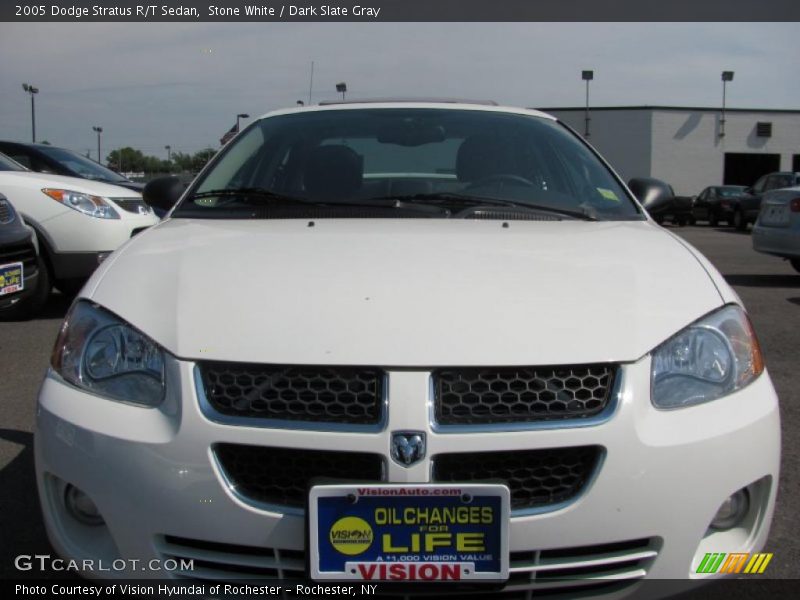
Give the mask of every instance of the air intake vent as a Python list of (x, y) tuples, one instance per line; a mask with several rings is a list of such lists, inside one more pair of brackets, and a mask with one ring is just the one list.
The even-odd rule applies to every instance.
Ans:
[(756, 135), (759, 137), (772, 137), (772, 122), (758, 122), (756, 125)]

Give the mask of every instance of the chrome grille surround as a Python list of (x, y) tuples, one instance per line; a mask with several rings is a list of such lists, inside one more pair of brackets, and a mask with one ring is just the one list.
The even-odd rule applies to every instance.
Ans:
[[(440, 433), (493, 432), (584, 427), (597, 425), (608, 420), (615, 411), (623, 385), (623, 368), (614, 364), (536, 367), (442, 368), (431, 372), (429, 390), (429, 421), (432, 429)], [(474, 381), (463, 381), (464, 376), (470, 376)]]
[(300, 448), (285, 448), (224, 443), (217, 443), (212, 448), (215, 465), (225, 484), (232, 493), (244, 502), (258, 508), (298, 515), (304, 514), (307, 493), (313, 479), (360, 481), (366, 483), (380, 483), (386, 480), (385, 458), (379, 454), (349, 451), (312, 450)]
[[(388, 375), (382, 370), (371, 368), (312, 367), (285, 365), (264, 365), (244, 363), (209, 362), (197, 363), (195, 370), (195, 388), (202, 412), (211, 421), (231, 425), (326, 431), (377, 432), (385, 428), (388, 412)], [(220, 399), (213, 389), (209, 390), (215, 383), (209, 375), (210, 365), (225, 365), (231, 376), (239, 369), (252, 369), (250, 377), (260, 377), (264, 379), (250, 382), (251, 392), (229, 402)], [(295, 389), (292, 380), (292, 373), (307, 373), (298, 378), (306, 380), (302, 389)], [(283, 387), (282, 391), (270, 386), (273, 376), (269, 373), (277, 373)], [(349, 382), (344, 379), (361, 374), (362, 379)], [(314, 385), (321, 387), (327, 385), (326, 389), (313, 390)], [(338, 402), (339, 406), (333, 413), (330, 408)], [(290, 392), (289, 397), (281, 398), (283, 392)], [(289, 412), (290, 405), (300, 409)], [(345, 390), (335, 389), (344, 385)], [(264, 399), (264, 393), (272, 396)], [(307, 408), (304, 413), (301, 404)]]
[(552, 448), (530, 450), (488, 451), (461, 453), (445, 453), (434, 456), (431, 461), (431, 481), (438, 483), (468, 483), (484, 481), (498, 481), (507, 485), (511, 493), (511, 517), (527, 516), (561, 509), (573, 503), (589, 489), (600, 470), (605, 457), (605, 450), (600, 446), (580, 446), (576, 447)]

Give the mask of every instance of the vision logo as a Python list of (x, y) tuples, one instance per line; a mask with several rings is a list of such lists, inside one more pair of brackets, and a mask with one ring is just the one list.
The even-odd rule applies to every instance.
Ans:
[(706, 553), (697, 569), (696, 573), (709, 574), (719, 573), (738, 574), (742, 573), (749, 574), (762, 574), (766, 569), (773, 556), (773, 553)]
[(366, 551), (372, 543), (373, 539), (373, 532), (370, 524), (358, 517), (349, 516), (341, 518), (332, 525), (329, 535), (330, 544), (340, 553), (350, 556), (359, 555)]

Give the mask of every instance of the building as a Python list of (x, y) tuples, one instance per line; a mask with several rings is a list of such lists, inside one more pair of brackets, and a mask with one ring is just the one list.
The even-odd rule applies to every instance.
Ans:
[[(707, 186), (718, 184), (751, 185), (763, 174), (774, 171), (800, 171), (800, 110), (746, 109), (726, 109), (723, 129), (721, 109), (659, 106), (636, 106), (632, 107), (590, 107), (589, 135), (588, 140), (611, 164), (625, 181), (633, 177), (653, 177), (661, 179), (672, 185), (678, 195), (695, 195)], [(585, 130), (585, 107), (569, 108), (541, 108), (583, 134)]]

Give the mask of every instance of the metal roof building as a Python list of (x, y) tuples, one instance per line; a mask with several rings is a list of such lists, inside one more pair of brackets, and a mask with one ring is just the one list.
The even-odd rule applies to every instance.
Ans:
[[(705, 186), (721, 184), (752, 185), (760, 175), (774, 171), (800, 171), (800, 110), (726, 108), (723, 124), (721, 108), (657, 106), (590, 107), (588, 140), (611, 164), (626, 181), (632, 177), (655, 177), (670, 183), (679, 195), (698, 194)], [(538, 109), (553, 115), (583, 135), (585, 129), (585, 107)]]

